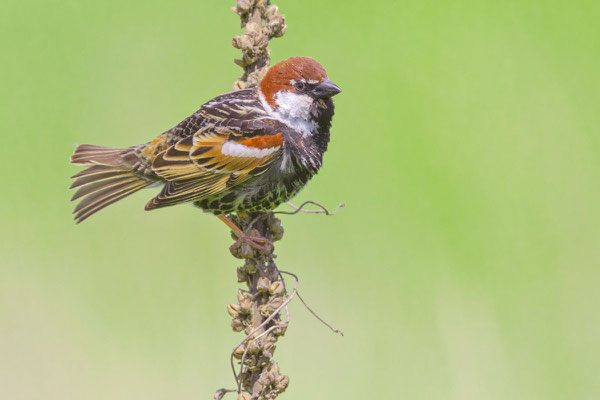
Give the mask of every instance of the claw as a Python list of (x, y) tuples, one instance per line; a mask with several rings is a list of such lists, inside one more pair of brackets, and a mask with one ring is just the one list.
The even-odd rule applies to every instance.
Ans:
[(235, 257), (242, 258), (251, 258), (255, 256), (256, 250), (264, 256), (272, 254), (274, 247), (270, 240), (260, 235), (256, 229), (249, 230), (251, 234), (247, 234), (243, 231), (227, 217), (223, 215), (217, 216), (232, 229), (233, 235), (237, 238), (235, 243), (230, 248), (230, 250)]
[(242, 235), (238, 237), (237, 241), (242, 243), (246, 243), (253, 248), (263, 253), (267, 252), (270, 244), (272, 248), (270, 240), (261, 236), (252, 236), (242, 233)]

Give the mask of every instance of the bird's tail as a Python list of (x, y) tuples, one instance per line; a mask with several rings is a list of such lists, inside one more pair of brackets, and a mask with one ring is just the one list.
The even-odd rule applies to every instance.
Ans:
[(98, 211), (124, 197), (153, 183), (153, 182), (134, 173), (133, 168), (136, 162), (137, 158), (131, 148), (127, 149), (112, 148), (90, 145), (79, 145), (71, 157), (71, 163), (81, 165), (91, 165), (87, 168), (71, 177), (74, 181), (69, 189), (78, 188), (71, 201), (84, 197), (75, 208), (73, 212), (76, 222), (80, 223)]

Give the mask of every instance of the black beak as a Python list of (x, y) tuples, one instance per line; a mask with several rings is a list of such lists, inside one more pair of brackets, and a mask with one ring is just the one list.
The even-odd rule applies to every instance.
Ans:
[(315, 98), (328, 98), (333, 96), (341, 92), (341, 89), (334, 83), (327, 79), (323, 79), (322, 82), (313, 89), (312, 92)]

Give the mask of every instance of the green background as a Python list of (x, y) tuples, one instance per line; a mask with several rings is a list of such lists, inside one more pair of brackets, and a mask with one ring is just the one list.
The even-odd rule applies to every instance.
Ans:
[[(598, 1), (358, 1), (282, 0), (277, 2), (289, 25), (286, 36), (271, 43), (273, 61), (302, 54), (319, 60), (343, 91), (337, 98), (331, 145), (321, 172), (294, 201), (317, 200), (331, 207), (342, 201), (348, 206), (335, 217), (305, 215), (282, 218), (287, 234), (277, 246), (279, 266), (301, 276), (301, 294), (326, 320), (345, 332), (344, 338), (331, 333), (296, 302), (291, 305), (292, 323), (274, 356), (292, 382), (283, 399), (600, 399), (600, 250), (599, 201), (600, 7)], [(242, 71), (231, 61), (239, 55), (229, 42), (239, 31), (239, 19), (230, 11), (233, 1), (5, 1), (0, 22), (2, 49), (0, 102), (2, 183), (0, 201), (0, 397), (4, 399), (209, 399), (218, 388), (234, 386), (227, 358), (241, 336), (230, 331), (226, 304), (235, 300), (237, 261), (228, 253), (229, 231), (220, 221), (187, 205), (147, 213), (142, 207), (157, 189), (142, 190), (76, 227), (72, 220), (68, 177), (78, 170), (67, 162), (76, 142), (123, 147), (147, 141), (181, 121), (209, 99), (228, 90)]]

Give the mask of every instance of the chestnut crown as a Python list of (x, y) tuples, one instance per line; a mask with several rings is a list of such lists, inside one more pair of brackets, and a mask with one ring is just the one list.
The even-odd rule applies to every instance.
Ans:
[(312, 58), (306, 57), (293, 57), (276, 64), (270, 68), (260, 83), (259, 88), (266, 100), (272, 107), (277, 108), (278, 106), (275, 100), (277, 93), (284, 92), (289, 92), (300, 95), (308, 95), (316, 99), (321, 99), (328, 98), (340, 92), (340, 88), (329, 80), (326, 72), (322, 65)]

